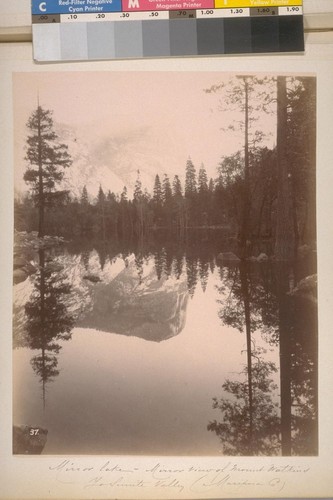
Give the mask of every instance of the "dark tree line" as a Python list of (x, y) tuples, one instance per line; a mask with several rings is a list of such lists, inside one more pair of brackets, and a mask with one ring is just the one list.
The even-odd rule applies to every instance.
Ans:
[[(95, 200), (88, 192), (86, 186), (83, 187), (80, 197), (73, 197), (69, 193), (62, 191), (62, 196), (53, 200), (52, 206), (48, 207), (46, 225), (48, 233), (65, 236), (73, 235), (79, 237), (96, 237), (104, 239), (116, 236), (126, 237), (146, 235), (149, 230), (159, 228), (173, 229), (183, 236), (188, 228), (216, 226), (226, 226), (226, 221), (220, 201), (220, 186), (211, 178), (208, 182), (207, 172), (202, 164), (197, 175), (192, 161), (188, 159), (185, 169), (185, 183), (183, 188), (179, 175), (175, 175), (171, 182), (168, 175), (164, 174), (162, 180), (156, 173), (152, 194), (143, 188), (139, 172), (138, 172), (132, 199), (129, 199), (126, 185), (121, 194), (117, 195), (109, 190), (105, 191), (101, 185)], [(15, 201), (15, 217), (17, 230), (38, 230), (40, 217), (39, 206), (36, 202), (35, 196), (28, 194), (23, 199)]]
[(135, 264), (139, 281), (143, 271), (144, 265), (149, 261), (153, 261), (157, 280), (174, 277), (178, 280), (182, 277), (186, 279), (187, 287), (190, 297), (193, 297), (197, 289), (201, 289), (205, 292), (210, 274), (214, 271), (216, 264), (216, 243), (222, 236), (217, 231), (201, 230), (193, 230), (185, 241), (173, 238), (171, 233), (163, 231), (153, 232), (144, 239), (114, 240), (103, 242), (103, 240), (93, 241), (74, 241), (66, 247), (69, 253), (75, 255), (80, 255), (86, 270), (89, 275), (89, 256), (92, 251), (97, 252), (100, 267), (103, 271), (106, 262), (112, 262), (120, 256), (126, 262), (131, 255), (135, 255)]
[[(315, 245), (316, 234), (315, 213), (315, 192), (316, 98), (316, 78), (288, 78), (282, 75), (276, 78), (260, 79), (250, 76), (240, 76), (228, 83), (212, 87), (206, 92), (221, 93), (223, 97), (222, 110), (233, 108), (241, 117), (236, 126), (232, 124), (228, 127), (242, 135), (243, 149), (230, 156), (225, 156), (218, 169), (219, 175), (217, 182), (221, 187), (221, 202), (228, 220), (233, 222), (238, 234), (241, 253), (244, 257), (250, 253), (252, 241), (256, 238), (270, 238), (275, 242), (274, 255), (280, 260), (291, 259), (299, 245), (304, 244)], [(277, 119), (276, 134), (276, 146), (271, 150), (263, 146), (265, 126), (257, 127), (257, 121), (266, 115), (275, 114)]]
[[(30, 134), (27, 140), (27, 169), (23, 179), (32, 186), (30, 193), (15, 202), (15, 221), (17, 230), (38, 230), (40, 237), (46, 232), (57, 235), (108, 239), (112, 237), (144, 237), (150, 230), (162, 227), (172, 229), (182, 236), (193, 227), (228, 227), (239, 240), (239, 255), (243, 258), (251, 255), (253, 242), (257, 239), (267, 238), (275, 242), (274, 255), (281, 260), (290, 259), (300, 244), (314, 245), (316, 233), (315, 218), (315, 118), (316, 113), (315, 78), (288, 78), (284, 76), (260, 79), (253, 76), (238, 76), (227, 84), (217, 85), (206, 91), (214, 93), (222, 92), (225, 106), (230, 110), (234, 107), (239, 116), (238, 131), (242, 136), (243, 148), (231, 155), (223, 157), (217, 171), (217, 177), (209, 180), (203, 163), (198, 170), (190, 158), (186, 162), (183, 186), (179, 175), (169, 178), (168, 174), (156, 174), (152, 193), (142, 186), (139, 170), (131, 200), (126, 186), (119, 195), (100, 187), (97, 197), (93, 199), (84, 186), (79, 197), (58, 188), (66, 170), (72, 163), (66, 145), (60, 144), (54, 131), (51, 112), (38, 106), (27, 123)], [(257, 126), (258, 117), (274, 113), (277, 119), (276, 146), (271, 149), (263, 146), (264, 126)], [(231, 130), (237, 130), (230, 123)]]

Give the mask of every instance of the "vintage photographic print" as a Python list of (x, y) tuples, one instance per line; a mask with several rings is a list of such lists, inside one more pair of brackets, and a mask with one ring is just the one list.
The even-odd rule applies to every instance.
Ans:
[(318, 360), (316, 224), (316, 77), (306, 74), (261, 74), (183, 71), (102, 72), (18, 72), (13, 74), (15, 193), (13, 336), (13, 454), (74, 455), (240, 456), (318, 456)]

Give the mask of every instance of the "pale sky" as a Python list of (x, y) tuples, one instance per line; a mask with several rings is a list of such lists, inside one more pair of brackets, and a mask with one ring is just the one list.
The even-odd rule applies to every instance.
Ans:
[[(36, 106), (38, 94), (40, 103), (43, 107), (52, 110), (55, 123), (70, 128), (90, 152), (91, 161), (96, 161), (96, 165), (107, 165), (111, 161), (108, 141), (115, 141), (121, 145), (125, 141), (128, 145), (122, 154), (130, 156), (141, 152), (146, 159), (151, 153), (159, 159), (160, 169), (173, 175), (176, 171), (182, 174), (189, 155), (198, 170), (203, 162), (209, 176), (216, 177), (216, 168), (222, 156), (236, 151), (240, 146), (239, 138), (230, 132), (226, 134), (221, 128), (228, 125), (235, 115), (217, 110), (222, 95), (216, 94), (206, 94), (203, 89), (230, 79), (231, 74), (207, 72), (110, 72), (47, 72), (15, 73), (13, 79), (16, 185), (20, 187), (25, 166), (24, 159), (24, 149), (27, 132), (26, 125), (29, 116)], [(275, 129), (274, 119), (266, 117), (266, 130), (271, 131)], [(275, 141), (271, 137), (270, 145)]]

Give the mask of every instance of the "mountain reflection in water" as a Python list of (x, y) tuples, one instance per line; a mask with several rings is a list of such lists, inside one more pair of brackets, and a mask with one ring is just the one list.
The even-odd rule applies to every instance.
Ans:
[(146, 340), (157, 341), (162, 341), (179, 334), (183, 329), (185, 324), (188, 295), (186, 283), (182, 280), (164, 276), (157, 280), (153, 261), (142, 265), (142, 275), (138, 280), (138, 271), (134, 258), (110, 283), (95, 283), (91, 307), (78, 322), (78, 326), (100, 330), (113, 333), (136, 336)]
[(269, 262), (259, 263), (222, 264), (216, 257), (220, 252), (230, 248), (230, 242), (217, 243), (214, 238), (202, 235), (182, 243), (172, 238), (140, 242), (98, 242), (94, 244), (73, 243), (65, 248), (42, 250), (36, 256), (37, 272), (15, 288), (14, 369), (14, 423), (18, 425), (39, 425), (50, 430), (44, 453), (236, 455), (314, 455), (318, 454), (317, 379), (317, 313), (315, 301), (290, 293), (301, 279), (315, 271), (314, 263), (304, 259), (293, 265)]

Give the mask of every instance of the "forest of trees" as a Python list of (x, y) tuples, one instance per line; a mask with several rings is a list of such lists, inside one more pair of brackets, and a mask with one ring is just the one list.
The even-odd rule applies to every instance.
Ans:
[[(81, 257), (86, 279), (97, 278), (90, 274), (89, 261), (91, 251), (96, 251), (101, 271), (107, 261), (135, 255), (134, 263), (139, 283), (143, 281), (145, 263), (153, 262), (157, 280), (185, 276), (188, 293), (191, 298), (199, 288), (205, 294), (210, 274), (219, 275), (215, 288), (219, 307), (218, 315), (221, 323), (243, 333), (246, 356), (242, 372), (235, 378), (222, 381), (222, 395), (213, 398), (213, 408), (219, 410), (216, 420), (208, 422), (207, 429), (215, 433), (227, 455), (309, 455), (318, 453), (317, 346), (317, 320), (315, 299), (304, 306), (303, 298), (291, 295), (291, 289), (310, 272), (302, 269), (305, 259), (297, 259), (297, 251), (305, 245), (312, 270), (315, 266), (316, 235), (316, 79), (312, 77), (257, 77), (250, 75), (241, 75), (202, 91), (220, 98), (219, 112), (234, 112), (234, 120), (228, 124), (229, 133), (240, 137), (240, 148), (232, 154), (224, 155), (221, 140), (221, 159), (214, 178), (209, 178), (204, 164), (195, 165), (190, 156), (176, 175), (156, 173), (151, 192), (144, 186), (138, 169), (133, 192), (125, 185), (121, 193), (115, 193), (100, 184), (98, 193), (92, 193), (82, 184), (79, 197), (62, 188), (66, 173), (73, 163), (68, 145), (62, 143), (56, 133), (51, 111), (38, 105), (28, 119), (24, 179), (30, 190), (15, 199), (15, 229), (19, 232), (36, 232), (40, 238), (35, 246), (36, 235), (22, 233), (15, 238), (30, 241), (30, 248), (38, 249), (38, 264), (33, 280), (33, 291), (25, 306), (25, 345), (37, 352), (30, 363), (41, 381), (45, 405), (46, 384), (59, 375), (58, 356), (62, 342), (70, 339), (76, 319), (69, 305), (69, 299), (74, 292), (62, 266), (54, 262), (48, 251), (59, 238), (51, 238), (47, 247), (47, 235), (67, 238), (67, 254)], [(279, 347), (280, 395), (277, 401), (276, 365), (265, 358), (265, 351), (257, 341), (259, 332), (267, 345)], [(260, 253), (262, 247), (276, 259), (266, 265), (252, 264), (247, 259)], [(222, 265), (216, 255), (233, 251), (240, 257), (241, 262)], [(273, 146), (268, 147), (264, 118), (276, 125)]]
[[(190, 228), (224, 228), (237, 238), (240, 258), (251, 256), (253, 241), (260, 239), (272, 240), (276, 259), (291, 259), (301, 244), (315, 245), (316, 230), (315, 203), (315, 119), (316, 115), (315, 92), (316, 79), (311, 77), (281, 77), (260, 79), (251, 75), (232, 78), (229, 83), (206, 89), (206, 93), (221, 93), (222, 109), (235, 109), (242, 118), (236, 131), (243, 136), (243, 148), (228, 157), (223, 155), (215, 178), (208, 178), (204, 164), (197, 168), (189, 157), (184, 167), (183, 186), (181, 180), (182, 172), (170, 179), (167, 173), (155, 176), (153, 191), (149, 192), (143, 185), (138, 171), (132, 200), (125, 185), (121, 194), (105, 191), (101, 184), (96, 198), (83, 186), (79, 197), (58, 187), (72, 162), (67, 146), (60, 143), (54, 129), (51, 111), (38, 107), (30, 116), (27, 126), (30, 134), (27, 140), (26, 156), (27, 166), (24, 179), (31, 189), (27, 194), (15, 200), (15, 228), (20, 231), (38, 231), (39, 236), (47, 234), (90, 239), (138, 238), (155, 229), (166, 227), (182, 238)], [(263, 142), (265, 131), (256, 128), (258, 115), (275, 114), (277, 123), (276, 146), (270, 149)], [(235, 130), (232, 123), (229, 128)]]

